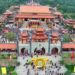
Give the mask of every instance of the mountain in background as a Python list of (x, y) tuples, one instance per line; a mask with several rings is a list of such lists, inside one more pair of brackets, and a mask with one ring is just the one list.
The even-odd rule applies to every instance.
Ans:
[[(65, 16), (66, 17), (70, 17), (75, 18), (75, 0), (36, 0), (34, 1), (38, 2), (43, 5), (48, 5), (53, 7), (57, 7), (59, 11), (61, 11)], [(10, 6), (15, 5), (26, 4), (24, 3), (31, 1), (29, 0), (0, 0), (0, 14), (2, 14), (5, 10), (9, 8)]]

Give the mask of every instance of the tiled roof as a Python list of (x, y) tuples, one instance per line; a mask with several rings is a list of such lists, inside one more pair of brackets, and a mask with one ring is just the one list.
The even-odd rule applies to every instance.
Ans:
[(62, 48), (75, 48), (75, 44), (70, 43), (68, 44), (63, 44)]
[(4, 13), (2, 14), (7, 15), (13, 14), (12, 13), (12, 12), (8, 10)]
[(72, 20), (68, 19), (64, 21), (66, 22), (65, 23), (71, 24), (75, 24), (75, 20)]
[(0, 49), (16, 49), (17, 48), (16, 44), (0, 44)]
[(23, 32), (22, 34), (21, 32), (21, 36), (28, 36), (28, 33)]
[(36, 40), (43, 40), (49, 38), (45, 35), (41, 36), (36, 36), (35, 34), (32, 38)]
[(43, 28), (37, 28), (36, 31), (39, 31), (44, 32), (46, 30)]
[(17, 17), (15, 18), (56, 18), (52, 15), (41, 15), (37, 14), (37, 15), (30, 14), (30, 15), (19, 14), (15, 16)]
[(60, 12), (55, 12), (54, 14), (59, 16), (64, 15)]
[(59, 36), (58, 32), (54, 32), (53, 31), (52, 36)]
[(20, 7), (20, 11), (18, 12), (29, 13), (51, 13), (51, 11), (49, 11), (49, 7), (48, 6), (44, 6), (38, 5), (40, 6), (34, 5), (21, 5)]

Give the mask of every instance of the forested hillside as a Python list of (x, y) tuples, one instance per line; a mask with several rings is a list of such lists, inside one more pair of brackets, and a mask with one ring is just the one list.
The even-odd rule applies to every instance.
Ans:
[[(34, 0), (44, 5), (49, 5), (53, 7), (57, 7), (59, 11), (60, 10), (63, 14), (64, 13), (65, 16), (75, 18), (75, 0)], [(28, 1), (31, 1), (29, 0), (0, 0), (0, 15), (2, 13), (11, 6), (13, 5), (17, 5), (24, 4)]]
[(20, 3), (24, 3), (26, 1), (24, 0), (0, 0), (0, 15), (2, 13), (11, 6), (14, 5), (19, 5)]

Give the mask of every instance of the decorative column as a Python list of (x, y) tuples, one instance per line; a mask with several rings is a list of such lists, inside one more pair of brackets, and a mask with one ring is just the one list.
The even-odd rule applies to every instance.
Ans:
[(51, 35), (52, 31), (50, 30), (49, 29), (46, 33), (48, 37), (48, 54), (50, 54), (50, 49), (51, 39)]
[(16, 38), (17, 42), (16, 40), (17, 47), (17, 51), (19, 57), (19, 33), (17, 32), (19, 32), (17, 28), (16, 34)]
[(30, 50), (30, 55), (32, 52), (32, 30), (30, 30), (29, 33), (29, 38)]
[(48, 53), (50, 53), (50, 36), (48, 36)]
[(61, 48), (60, 48), (62, 52), (63, 40), (62, 35), (59, 36), (61, 36), (60, 39), (61, 44)]
[(30, 49), (30, 55), (32, 51), (31, 52), (32, 48), (32, 37), (30, 35), (29, 39)]

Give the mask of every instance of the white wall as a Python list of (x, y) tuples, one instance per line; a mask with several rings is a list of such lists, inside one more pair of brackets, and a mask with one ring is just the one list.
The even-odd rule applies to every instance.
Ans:
[(32, 52), (33, 54), (36, 47), (39, 48), (39, 44), (41, 44), (41, 48), (44, 47), (46, 51), (47, 54), (48, 52), (48, 42), (33, 42), (32, 45)]
[[(41, 46), (41, 48), (44, 47), (46, 51), (47, 54), (48, 52), (48, 45), (49, 47), (48, 42), (32, 42), (32, 48), (31, 52), (34, 53), (35, 48), (39, 48), (39, 43)], [(30, 45), (28, 44), (19, 44), (19, 54), (22, 48), (24, 48), (28, 50), (29, 53), (30, 51)], [(61, 44), (60, 43), (58, 44), (50, 44), (50, 54), (52, 49), (53, 48), (55, 47), (58, 48), (59, 52), (61, 51)]]

